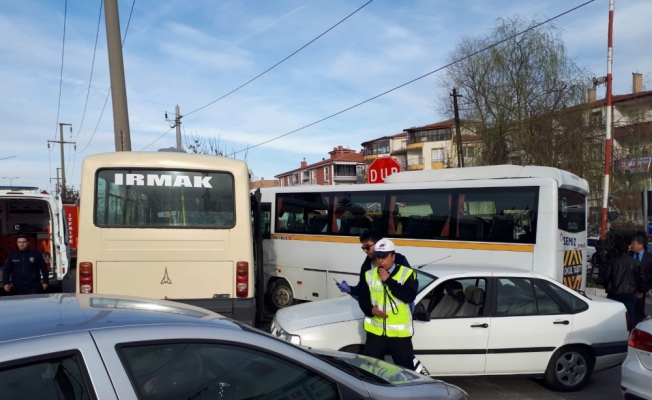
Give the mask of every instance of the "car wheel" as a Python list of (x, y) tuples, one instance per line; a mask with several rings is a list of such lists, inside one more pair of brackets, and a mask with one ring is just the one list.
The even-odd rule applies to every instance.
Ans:
[(588, 381), (591, 375), (593, 366), (593, 359), (589, 352), (583, 348), (578, 346), (569, 346), (558, 349), (552, 356), (545, 374), (544, 379), (549, 386), (556, 390), (565, 392), (576, 391), (582, 388)]
[(279, 280), (274, 283), (270, 293), (272, 306), (277, 310), (283, 308), (288, 307), (294, 304), (294, 297), (293, 292), (289, 284), (284, 280)]

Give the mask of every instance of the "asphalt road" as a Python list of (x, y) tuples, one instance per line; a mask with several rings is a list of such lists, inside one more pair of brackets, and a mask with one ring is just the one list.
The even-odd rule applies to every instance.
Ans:
[(564, 393), (552, 391), (546, 387), (542, 380), (523, 378), (496, 377), (488, 378), (467, 378), (445, 379), (446, 382), (456, 385), (465, 390), (473, 400), (583, 400), (587, 399), (596, 400), (615, 400), (622, 399), (620, 388), (621, 369), (617, 367), (594, 374), (585, 388), (578, 392)]

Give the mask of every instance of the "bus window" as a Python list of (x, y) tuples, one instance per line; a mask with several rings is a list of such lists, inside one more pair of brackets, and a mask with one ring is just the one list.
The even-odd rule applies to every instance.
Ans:
[(418, 190), (420, 191), (403, 191), (390, 195), (387, 215), (390, 215), (387, 232), (388, 236), (418, 239), (448, 239), (449, 233), (451, 197), (451, 191)]
[(281, 194), (277, 195), (277, 199), (276, 233), (311, 233), (315, 234), (326, 233), (328, 229), (328, 202), (326, 197), (319, 193), (305, 193), (301, 194)]
[(458, 195), (458, 211), (455, 237), (461, 240), (512, 243), (535, 243), (538, 188), (525, 188), (498, 188), (490, 191), (484, 190), (463, 190)]
[(137, 170), (102, 169), (97, 174), (95, 220), (96, 226), (151, 227), (177, 226), (203, 228), (232, 228), (235, 224), (234, 191), (234, 180), (231, 174), (215, 172), (205, 173), (185, 171)]
[(578, 233), (586, 230), (586, 197), (579, 193), (565, 189), (559, 189), (558, 194), (558, 229), (571, 233)]
[(382, 232), (384, 228), (384, 221), (382, 209), (383, 197), (383, 193), (369, 192), (345, 192), (332, 194), (338, 235), (347, 236), (358, 236), (368, 230), (373, 229)]

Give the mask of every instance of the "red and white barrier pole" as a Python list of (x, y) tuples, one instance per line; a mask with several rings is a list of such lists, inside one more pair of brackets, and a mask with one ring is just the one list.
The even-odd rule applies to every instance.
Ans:
[(614, 0), (610, 0), (609, 5), (608, 45), (606, 92), (606, 119), (605, 152), (605, 172), (604, 179), (603, 202), (601, 225), (601, 239), (606, 239), (608, 209), (609, 205), (609, 183), (612, 147), (612, 137), (611, 133), (612, 125), (612, 80), (613, 44), (613, 28)]

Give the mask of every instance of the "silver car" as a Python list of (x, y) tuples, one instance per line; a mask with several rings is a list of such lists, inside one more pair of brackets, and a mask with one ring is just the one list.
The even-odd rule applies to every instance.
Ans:
[(331, 351), (312, 351), (281, 340), (203, 309), (177, 303), (121, 296), (56, 294), (51, 295), (8, 297), (0, 301), (0, 396), (3, 400), (26, 399), (138, 399), (157, 400), (180, 399), (188, 400), (213, 399), (298, 399), (468, 399), (466, 393), (457, 387), (405, 370), (383, 361), (356, 355)]

